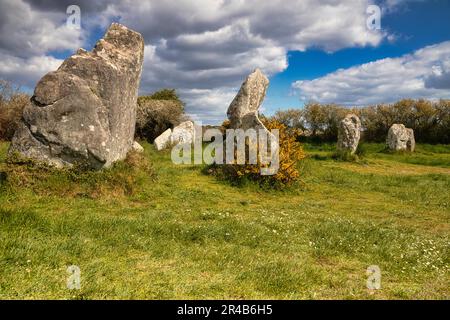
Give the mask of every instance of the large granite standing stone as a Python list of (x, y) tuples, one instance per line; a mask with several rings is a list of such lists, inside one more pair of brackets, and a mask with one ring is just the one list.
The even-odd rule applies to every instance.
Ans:
[(393, 124), (389, 129), (387, 138), (386, 142), (390, 150), (397, 151), (414, 151), (415, 147), (415, 142), (414, 133), (412, 129), (406, 127), (402, 124)]
[(354, 114), (349, 114), (340, 122), (338, 130), (338, 136), (337, 149), (343, 151), (347, 151), (353, 154), (356, 152), (360, 138), (361, 124), (360, 119)]
[(246, 79), (243, 83), (238, 93), (230, 105), (227, 112), (228, 119), (230, 120), (230, 129), (242, 129), (246, 130), (251, 128), (256, 129), (265, 129), (267, 130), (258, 117), (258, 110), (264, 99), (269, 84), (269, 80), (259, 69), (255, 69)]
[(23, 119), (13, 138), (9, 154), (19, 153), (20, 155), (60, 167), (80, 163), (96, 169), (109, 166), (116, 161), (123, 159), (133, 146), (136, 116), (136, 107), (138, 90), (142, 68), (144, 49), (143, 37), (138, 33), (114, 22), (107, 31), (103, 39), (99, 40), (91, 53), (81, 49), (64, 61), (56, 71), (48, 73), (39, 81), (29, 104), (24, 108)]

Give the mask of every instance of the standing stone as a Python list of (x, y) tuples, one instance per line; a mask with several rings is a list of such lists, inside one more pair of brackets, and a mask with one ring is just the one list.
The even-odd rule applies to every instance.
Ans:
[(194, 125), (192, 121), (186, 121), (181, 123), (172, 130), (172, 134), (171, 135), (170, 140), (172, 144), (184, 143), (188, 143), (189, 144), (194, 142), (195, 132)]
[(402, 124), (393, 124), (389, 129), (387, 138), (386, 142), (390, 150), (397, 151), (414, 151), (415, 147), (415, 142), (413, 129), (407, 128)]
[(353, 154), (356, 152), (360, 138), (361, 123), (359, 118), (354, 114), (349, 114), (340, 122), (338, 130), (338, 138), (337, 149), (343, 151), (347, 151)]
[(22, 156), (60, 167), (81, 163), (96, 169), (109, 166), (116, 161), (123, 159), (134, 144), (134, 138), (137, 97), (143, 63), (144, 43), (142, 35), (114, 22), (107, 31), (103, 39), (99, 40), (91, 53), (81, 49), (64, 61), (58, 69), (45, 75), (38, 83), (29, 104), (24, 108), (23, 119), (15, 134), (9, 151), (10, 155), (17, 153)]
[[(245, 151), (242, 155), (242, 150), (233, 149), (235, 154), (230, 156), (227, 144), (223, 152), (224, 159), (224, 163), (231, 163), (228, 161), (237, 158), (243, 158), (246, 162), (250, 160), (251, 150), (256, 150), (258, 156), (264, 158), (264, 162), (272, 164), (267, 168), (261, 168), (261, 174), (268, 175), (276, 174), (278, 170), (279, 158), (279, 142), (277, 136), (273, 134), (267, 129), (258, 117), (258, 111), (264, 99), (269, 83), (268, 79), (259, 69), (255, 69), (245, 80), (236, 96), (231, 103), (228, 109), (227, 114), (230, 124), (230, 129), (241, 129), (245, 131), (251, 129), (255, 130), (257, 135), (256, 141), (252, 139), (245, 140)], [(266, 145), (259, 143), (264, 140), (267, 142)]]
[(248, 76), (242, 85), (238, 93), (230, 105), (227, 112), (228, 119), (230, 120), (230, 129), (242, 129), (246, 130), (250, 128), (257, 129), (265, 129), (267, 130), (258, 117), (258, 110), (264, 99), (269, 83), (269, 81), (265, 75), (258, 69), (257, 69)]
[(194, 142), (195, 134), (195, 129), (193, 121), (186, 121), (181, 123), (172, 130), (170, 128), (165, 131), (159, 136), (154, 140), (154, 144), (157, 150), (159, 151), (166, 148), (171, 145), (175, 145), (180, 143), (185, 144), (185, 143), (190, 144)]
[(157, 150), (159, 151), (164, 149), (170, 145), (171, 141), (172, 130), (170, 128), (165, 131), (159, 136), (154, 140), (154, 144)]

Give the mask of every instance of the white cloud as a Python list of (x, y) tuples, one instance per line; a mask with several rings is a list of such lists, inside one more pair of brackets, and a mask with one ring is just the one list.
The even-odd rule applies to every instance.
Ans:
[[(32, 56), (42, 59), (52, 50), (74, 50), (80, 46), (95, 23), (105, 27), (114, 19), (142, 33), (146, 42), (146, 55), (141, 84), (141, 94), (161, 88), (172, 87), (189, 94), (186, 108), (189, 112), (204, 110), (205, 117), (217, 114), (216, 121), (221, 121), (232, 98), (225, 100), (232, 87), (235, 93), (246, 75), (256, 68), (261, 68), (268, 76), (281, 72), (287, 68), (287, 51), (292, 50), (306, 50), (310, 48), (319, 48), (330, 52), (349, 47), (377, 46), (388, 34), (370, 31), (366, 27), (366, 9), (372, 0), (298, 0), (294, 1), (276, 0), (269, 1), (253, 0), (219, 0), (135, 1), (127, 0), (105, 1), (78, 1), (82, 15), (82, 25), (90, 29), (80, 33), (64, 27), (65, 9), (71, 1), (41, 0), (2, 0), (0, 10), (0, 52), (10, 60), (14, 57), (20, 57), (27, 63)], [(17, 68), (15, 77), (12, 70), (9, 75), (15, 79), (23, 78), (21, 68)], [(0, 60), (0, 67), (6, 68), (5, 63)]]
[(395, 58), (387, 58), (346, 69), (342, 69), (319, 78), (313, 80), (299, 81), (294, 82), (292, 86), (299, 91), (302, 100), (312, 100), (324, 103), (336, 103), (349, 106), (364, 105), (385, 102), (392, 102), (404, 98), (428, 98), (433, 99), (450, 97), (449, 85), (450, 61), (450, 40), (436, 45), (425, 47), (410, 54)]
[(62, 61), (48, 54), (53, 51), (77, 50), (83, 43), (84, 35), (82, 30), (77, 30), (66, 26), (64, 18), (66, 17), (65, 9), (61, 12), (51, 12), (41, 11), (33, 9), (31, 5), (23, 1), (1, 0), (0, 5), (0, 77), (15, 82), (20, 85), (33, 88), (38, 80), (45, 74), (50, 71), (54, 70), (60, 65)]
[(28, 4), (20, 0), (2, 0), (0, 3), (0, 50), (5, 54), (9, 54), (17, 57), (28, 58), (32, 56), (39, 56), (51, 51), (75, 50), (81, 46), (83, 42), (83, 31), (67, 27), (65, 23), (66, 14), (65, 10), (60, 12), (44, 12), (35, 10)]
[(0, 53), (0, 72), (1, 78), (11, 81), (17, 84), (26, 86), (30, 88), (33, 88), (38, 80), (44, 75), (49, 72), (57, 69), (63, 61), (50, 56), (34, 56), (30, 58), (21, 58)]
[(226, 119), (226, 110), (236, 94), (235, 88), (221, 88), (219, 89), (195, 89), (181, 90), (180, 93), (181, 97), (190, 107), (188, 111), (189, 115), (195, 120), (199, 119), (206, 123), (219, 123)]
[[(109, 8), (109, 14), (121, 16), (121, 22), (141, 32), (146, 40), (146, 55), (143, 76), (141, 84), (141, 92), (148, 92), (164, 87), (174, 87), (183, 92), (191, 92), (187, 101), (187, 112), (197, 113), (201, 110), (205, 117), (212, 118), (213, 113), (218, 123), (226, 117), (226, 109), (234, 96), (223, 92), (237, 92), (239, 86), (248, 73), (258, 67), (270, 76), (283, 71), (287, 68), (287, 50), (305, 50), (312, 47), (332, 51), (347, 47), (377, 46), (387, 34), (366, 30), (366, 9), (369, 4), (369, 0), (319, 1), (307, 0), (286, 2), (282, 0), (267, 1), (211, 0), (196, 1), (182, 0), (176, 2), (164, 1), (151, 1), (137, 2), (121, 1)], [(215, 99), (220, 97), (220, 103)]]
[(344, 0), (340, 1), (324, 0), (299, 0), (295, 1), (275, 0), (271, 1), (249, 0), (245, 1), (239, 0), (200, 0), (196, 1), (185, 0), (173, 1), (145, 1), (139, 2), (121, 1), (111, 6), (110, 14), (116, 14), (121, 16), (122, 22), (133, 27), (142, 32), (149, 41), (174, 38), (182, 34), (193, 35), (200, 35), (229, 26), (233, 27), (243, 21), (248, 25), (249, 32), (253, 35), (272, 42), (289, 50), (301, 50), (314, 46), (329, 50), (335, 50), (351, 46), (377, 45), (382, 39), (384, 35), (376, 32), (369, 32), (366, 28), (366, 9), (371, 2), (367, 0)]

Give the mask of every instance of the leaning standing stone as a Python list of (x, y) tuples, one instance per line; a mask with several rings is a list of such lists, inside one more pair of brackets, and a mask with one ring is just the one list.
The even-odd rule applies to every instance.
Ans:
[(359, 118), (354, 114), (349, 114), (340, 122), (338, 130), (338, 138), (337, 149), (343, 151), (347, 151), (353, 154), (356, 152), (360, 138), (361, 123)]
[[(249, 139), (246, 142), (245, 154), (240, 154), (241, 151), (236, 151), (237, 157), (245, 156), (243, 158), (250, 161), (250, 150), (256, 150), (260, 157), (264, 158), (264, 162), (271, 163), (270, 168), (261, 168), (261, 174), (274, 174), (278, 171), (279, 157), (279, 144), (277, 136), (268, 130), (261, 121), (258, 116), (258, 111), (265, 97), (267, 89), (269, 85), (269, 80), (259, 69), (255, 69), (246, 79), (241, 86), (239, 91), (231, 103), (227, 111), (227, 115), (230, 122), (230, 129), (241, 129), (245, 131), (255, 130), (258, 140), (256, 141)], [(231, 163), (235, 155), (227, 150), (227, 145), (224, 154), (225, 163)], [(265, 140), (268, 145), (261, 144)]]
[(254, 129), (265, 129), (267, 130), (258, 117), (258, 110), (264, 99), (269, 83), (269, 81), (265, 75), (258, 69), (257, 69), (248, 76), (242, 85), (238, 93), (228, 108), (227, 115), (230, 121), (230, 128), (235, 129), (241, 129), (246, 130), (251, 128)]
[(119, 24), (113, 23), (91, 52), (81, 49), (64, 61), (56, 71), (49, 73), (39, 80), (29, 104), (25, 107), (22, 120), (15, 134), (9, 151), (10, 155), (17, 154), (60, 167), (80, 163), (96, 169), (109, 166), (116, 161), (124, 159), (134, 142), (137, 97), (143, 63), (144, 43), (142, 35)]

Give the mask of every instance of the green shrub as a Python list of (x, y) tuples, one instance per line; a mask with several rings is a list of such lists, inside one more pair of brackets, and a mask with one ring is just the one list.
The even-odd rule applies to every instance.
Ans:
[(138, 103), (143, 103), (149, 100), (168, 100), (175, 101), (179, 102), (183, 107), (184, 103), (177, 94), (175, 89), (162, 89), (150, 95), (138, 97)]
[(136, 138), (147, 140), (151, 142), (167, 129), (172, 128), (188, 118), (186, 117), (184, 111), (184, 105), (173, 89), (165, 89), (148, 96), (142, 96), (138, 98), (138, 102), (136, 116)]
[(11, 140), (22, 116), (23, 110), (26, 105), (29, 101), (29, 96), (25, 94), (20, 92), (19, 88), (14, 88), (12, 84), (4, 80), (0, 80), (0, 140), (9, 141)]
[[(300, 175), (297, 165), (299, 161), (305, 157), (302, 147), (296, 140), (298, 131), (294, 130), (288, 130), (285, 125), (275, 120), (263, 119), (262, 120), (264, 124), (269, 131), (275, 129), (279, 129), (279, 170), (273, 175), (261, 175), (261, 168), (266, 166), (258, 162), (257, 164), (236, 164), (214, 165), (206, 168), (207, 173), (215, 175), (220, 179), (226, 180), (236, 185), (244, 185), (248, 183), (255, 183), (263, 188), (282, 189), (291, 185), (299, 179)], [(222, 126), (227, 127), (228, 122), (224, 122)]]
[(285, 110), (280, 110), (276, 111), (274, 116), (273, 117), (275, 120), (283, 124), (287, 127), (289, 128), (293, 128), (303, 130), (305, 130), (305, 120), (303, 117), (303, 110), (299, 109), (289, 109)]

